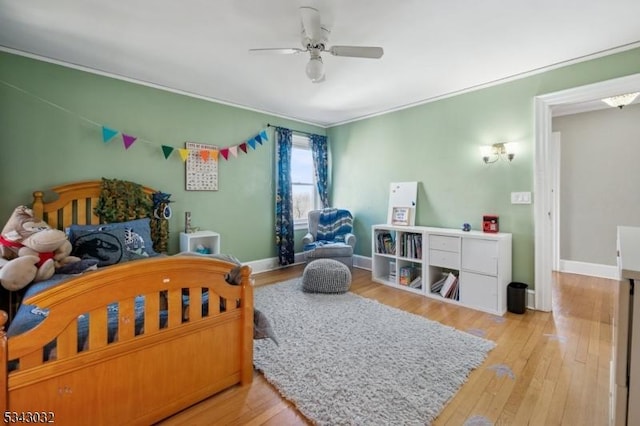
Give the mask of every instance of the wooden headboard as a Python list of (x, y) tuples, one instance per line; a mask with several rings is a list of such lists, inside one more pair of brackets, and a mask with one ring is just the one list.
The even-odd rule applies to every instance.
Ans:
[[(35, 191), (33, 194), (33, 202), (32, 207), (35, 217), (42, 219), (46, 222), (53, 228), (63, 230), (72, 224), (84, 225), (91, 224), (99, 224), (101, 219), (93, 212), (99, 200), (102, 187), (102, 180), (92, 180), (67, 184), (51, 188), (51, 191), (58, 195), (58, 198), (52, 201), (44, 202), (44, 191)], [(150, 187), (143, 186), (143, 191), (147, 194), (151, 195), (156, 191)]]

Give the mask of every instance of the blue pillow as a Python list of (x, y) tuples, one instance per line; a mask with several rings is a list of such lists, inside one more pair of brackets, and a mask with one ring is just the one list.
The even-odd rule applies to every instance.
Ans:
[(104, 230), (76, 230), (71, 254), (84, 260), (89, 259), (94, 259), (98, 261), (97, 266), (102, 267), (130, 260), (126, 246), (125, 238), (125, 229), (112, 229)]
[(74, 245), (74, 242), (77, 237), (78, 232), (83, 231), (97, 231), (95, 230), (106, 231), (116, 229), (124, 229), (126, 232), (126, 247), (129, 252), (137, 254), (142, 257), (150, 257), (159, 255), (153, 248), (153, 242), (151, 237), (150, 222), (150, 218), (145, 218), (124, 222), (94, 225), (71, 225), (68, 229), (68, 234), (70, 242)]

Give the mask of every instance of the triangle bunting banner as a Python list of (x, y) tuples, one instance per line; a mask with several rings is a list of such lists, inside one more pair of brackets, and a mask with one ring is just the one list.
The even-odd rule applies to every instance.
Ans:
[(166, 158), (167, 160), (174, 150), (174, 148), (166, 145), (162, 145), (162, 149), (165, 160)]
[(125, 149), (129, 149), (137, 139), (138, 138), (130, 135), (128, 135), (123, 133), (122, 136), (123, 141), (125, 148)]
[(229, 150), (228, 148), (223, 148), (221, 149), (220, 150), (220, 154), (225, 158), (223, 159), (228, 160)]
[[(247, 154), (250, 148), (255, 150), (258, 144), (262, 146), (264, 142), (269, 140), (266, 130), (262, 130), (253, 137), (238, 144), (212, 150), (204, 149), (197, 151), (199, 157), (205, 162), (211, 160), (218, 161), (220, 154), (225, 160), (229, 160), (230, 156), (237, 158), (240, 151)], [(132, 135), (126, 134), (106, 126), (101, 126), (102, 130), (102, 139), (104, 143), (111, 141), (116, 135), (121, 134), (124, 148), (128, 150), (136, 141), (141, 141), (148, 144), (153, 144), (150, 142)], [(197, 152), (186, 148), (178, 148), (168, 145), (161, 144), (161, 148), (165, 160), (169, 159), (175, 150), (178, 152), (182, 161), (186, 162), (192, 152)]]
[(103, 142), (109, 142), (118, 132), (118, 131), (111, 129), (107, 127), (103, 126), (102, 128)]

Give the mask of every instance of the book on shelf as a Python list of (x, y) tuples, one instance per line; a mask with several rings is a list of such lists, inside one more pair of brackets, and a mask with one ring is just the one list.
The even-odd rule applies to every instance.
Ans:
[(460, 281), (456, 280), (455, 289), (453, 292), (453, 293), (450, 298), (454, 300), (459, 300), (459, 282)]
[(405, 266), (400, 268), (399, 273), (399, 281), (398, 281), (400, 285), (409, 286), (416, 277), (418, 273), (416, 268), (412, 266)]
[(392, 237), (391, 233), (387, 232), (381, 232), (377, 234), (377, 238), (376, 251), (381, 254), (395, 254), (395, 244)]
[(447, 279), (448, 275), (446, 273), (441, 275), (443, 276), (437, 281), (435, 283), (431, 284), (430, 288), (432, 293), (440, 293), (441, 290), (444, 283)]
[(448, 297), (452, 289), (457, 282), (457, 278), (453, 273), (449, 272), (440, 290), (440, 295), (444, 297)]
[(458, 300), (459, 284), (459, 282), (457, 278), (456, 279), (452, 287), (449, 292), (444, 296), (449, 299)]
[(421, 280), (421, 276), (419, 275), (413, 279), (414, 280), (409, 283), (409, 287), (416, 289), (421, 289), (422, 287)]
[(420, 234), (406, 233), (408, 234), (402, 234), (399, 238), (399, 253), (401, 257), (416, 259), (422, 259), (422, 235)]

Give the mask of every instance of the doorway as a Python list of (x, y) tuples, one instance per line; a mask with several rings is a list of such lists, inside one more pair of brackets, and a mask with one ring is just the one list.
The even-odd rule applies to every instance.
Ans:
[(559, 107), (563, 105), (590, 101), (629, 92), (640, 91), (640, 74), (632, 75), (535, 97), (534, 181), (535, 202), (534, 207), (534, 242), (535, 306), (536, 310), (551, 311), (552, 305), (551, 291), (554, 250), (554, 222), (558, 213), (553, 193), (554, 181), (554, 166), (556, 151), (553, 146), (552, 123), (552, 112), (554, 107)]

